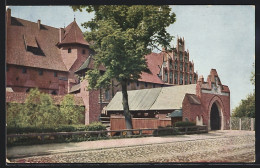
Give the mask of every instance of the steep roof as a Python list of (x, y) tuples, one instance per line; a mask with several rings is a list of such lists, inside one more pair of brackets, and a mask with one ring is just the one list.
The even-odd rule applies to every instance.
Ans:
[(187, 97), (190, 104), (193, 104), (200, 105), (201, 103), (200, 99), (194, 94), (186, 94)]
[[(28, 95), (28, 93), (20, 92), (6, 92), (6, 103), (25, 103), (26, 98)], [(54, 104), (55, 104), (59, 105), (63, 99), (65, 97), (62, 95), (49, 95), (52, 97)], [(84, 106), (84, 102), (83, 102), (82, 98), (74, 95), (75, 106), (76, 105)]]
[(147, 72), (142, 72), (141, 77), (139, 80), (140, 81), (148, 82), (153, 83), (164, 84), (164, 83), (158, 76), (160, 69), (161, 64), (162, 66), (162, 61), (163, 53), (152, 53), (150, 54), (145, 56), (145, 57), (147, 60), (147, 66), (150, 71), (149, 73)]
[(65, 28), (65, 32), (64, 37), (58, 45), (67, 44), (80, 44), (88, 46), (89, 44), (89, 43), (85, 41), (83, 34), (76, 22), (75, 20)]
[(7, 46), (6, 55), (6, 63), (11, 64), (32, 67), (62, 71), (68, 71), (62, 60), (61, 54), (59, 49), (56, 45), (59, 40), (59, 29), (55, 28), (45, 25), (40, 24), (40, 30), (38, 24), (33, 22), (13, 17), (11, 17), (11, 25), (7, 25), (7, 38), (6, 42)]
[[(94, 59), (93, 59), (92, 55), (90, 55), (85, 62), (81, 65), (79, 69), (75, 71), (76, 73), (81, 71), (85, 69), (94, 69), (95, 67), (94, 63)], [(102, 65), (100, 65), (99, 68), (99, 70), (105, 71), (106, 70), (104, 66)]]
[[(179, 85), (167, 87), (157, 88), (147, 89), (128, 91), (129, 108), (133, 111), (144, 110), (167, 110), (180, 109), (182, 106), (182, 102), (184, 98), (186, 93), (195, 94), (196, 92), (196, 84), (193, 84), (189, 85)], [(106, 108), (107, 111), (121, 111), (123, 110), (122, 103), (122, 92), (117, 92), (116, 94)]]

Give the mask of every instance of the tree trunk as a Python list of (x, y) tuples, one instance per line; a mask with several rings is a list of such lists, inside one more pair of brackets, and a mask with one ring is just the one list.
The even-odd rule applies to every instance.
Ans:
[[(122, 90), (122, 101), (124, 113), (126, 126), (126, 129), (133, 129), (132, 122), (132, 118), (131, 114), (129, 110), (128, 98), (127, 89), (127, 81), (125, 80), (121, 82)], [(128, 131), (127, 133), (128, 135), (132, 135), (132, 131)]]

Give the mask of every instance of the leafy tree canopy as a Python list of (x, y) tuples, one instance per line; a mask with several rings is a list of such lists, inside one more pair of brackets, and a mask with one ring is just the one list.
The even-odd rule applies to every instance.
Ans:
[(90, 28), (91, 32), (85, 32), (86, 41), (93, 42), (91, 47), (95, 50), (96, 54), (94, 57), (96, 65), (104, 64), (106, 71), (101, 76), (98, 69), (86, 72), (90, 84), (90, 88), (96, 88), (109, 86), (112, 78), (117, 80), (119, 82), (126, 82), (139, 79), (142, 71), (146, 71), (147, 69), (146, 61), (144, 57), (145, 55), (150, 53), (152, 48), (160, 45), (164, 47), (169, 47), (169, 44), (173, 37), (166, 31), (166, 27), (175, 22), (175, 14), (171, 13), (171, 8), (168, 6), (144, 6), (140, 5), (130, 6), (121, 5), (119, 6), (111, 5), (105, 6), (72, 6), (73, 10), (78, 10), (82, 11), (84, 9), (89, 12), (96, 12), (94, 17), (91, 21), (81, 24), (86, 28)]

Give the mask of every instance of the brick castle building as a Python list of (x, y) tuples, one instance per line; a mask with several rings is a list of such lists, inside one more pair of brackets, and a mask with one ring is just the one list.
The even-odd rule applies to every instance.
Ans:
[[(89, 43), (85, 40), (82, 32), (78, 26), (75, 20), (65, 28), (56, 28), (42, 24), (40, 20), (33, 22), (17, 18), (11, 16), (11, 9), (7, 9), (6, 16), (6, 74), (7, 102), (15, 101), (20, 98), (25, 98), (26, 93), (32, 88), (37, 88), (41, 91), (59, 97), (66, 94), (73, 94), (76, 100), (81, 99), (85, 107), (85, 125), (94, 121), (98, 121), (102, 110), (111, 100), (116, 93), (121, 90), (115, 80), (112, 84), (110, 90), (94, 90), (88, 91), (86, 87), (88, 86), (88, 81), (80, 81), (80, 77), (84, 75), (87, 70), (94, 68), (94, 62), (92, 56), (96, 53), (89, 48)], [(147, 65), (150, 72), (143, 72), (140, 79), (136, 82), (128, 83), (128, 90), (135, 90), (177, 85), (197, 84), (198, 74), (194, 72), (194, 66), (193, 62), (189, 61), (189, 52), (185, 50), (185, 42), (183, 38), (178, 38), (176, 48), (158, 53), (152, 53), (145, 56), (147, 60)], [(105, 71), (104, 67), (100, 66), (98, 70)]]

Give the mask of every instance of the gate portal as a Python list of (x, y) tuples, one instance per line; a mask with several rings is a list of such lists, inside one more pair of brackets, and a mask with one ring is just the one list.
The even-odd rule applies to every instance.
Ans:
[(216, 104), (217, 103), (213, 103), (212, 108), (211, 106), (210, 117), (210, 124), (211, 130), (220, 130), (221, 128), (221, 122), (220, 113)]

